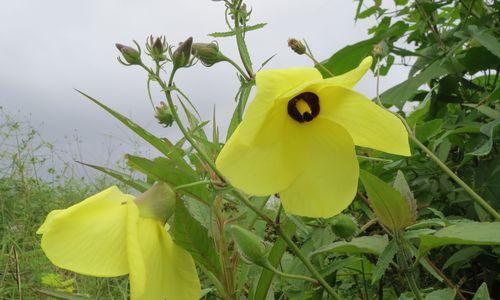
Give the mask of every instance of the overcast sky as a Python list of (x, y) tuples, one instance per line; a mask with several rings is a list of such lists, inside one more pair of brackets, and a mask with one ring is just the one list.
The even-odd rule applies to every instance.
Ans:
[[(164, 35), (174, 45), (192, 35), (197, 43), (214, 40), (206, 34), (216, 31), (226, 31), (223, 3), (203, 0), (17, 0), (4, 2), (0, 11), (0, 106), (23, 117), (30, 116), (31, 122), (38, 127), (44, 137), (57, 145), (60, 150), (75, 156), (76, 143), (73, 136), (78, 135), (81, 142), (79, 158), (92, 163), (104, 163), (111, 148), (113, 157), (118, 157), (133, 148), (129, 142), (132, 135), (110, 116), (75, 92), (72, 88), (78, 88), (97, 98), (118, 111), (132, 118), (141, 125), (159, 135), (176, 137), (175, 128), (165, 129), (156, 124), (146, 92), (144, 72), (138, 68), (121, 66), (116, 60), (117, 52), (113, 43), (131, 44), (133, 38), (142, 44), (149, 34)], [(350, 0), (256, 0), (246, 1), (253, 10), (251, 24), (267, 22), (267, 26), (261, 30), (249, 32), (246, 36), (255, 67), (272, 55), (278, 54), (265, 68), (280, 68), (311, 65), (308, 60), (291, 52), (286, 43), (289, 37), (306, 38), (317, 58), (324, 59), (344, 46), (367, 38), (366, 29), (375, 23), (374, 19), (362, 20), (355, 24), (353, 18), (357, 3)], [(182, 70), (176, 78), (177, 85), (188, 93), (204, 118), (209, 119), (215, 104), (221, 132), (225, 131), (235, 104), (233, 100), (238, 87), (234, 69), (229, 64), (219, 64), (207, 69), (200, 64), (193, 68)], [(222, 51), (228, 56), (238, 59), (234, 38), (217, 39)], [(370, 73), (356, 88), (370, 97), (374, 96), (375, 84)], [(391, 86), (404, 79), (396, 70), (381, 82), (382, 88)]]

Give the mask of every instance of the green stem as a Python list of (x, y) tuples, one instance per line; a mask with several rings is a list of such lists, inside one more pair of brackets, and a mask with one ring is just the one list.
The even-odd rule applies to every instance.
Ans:
[(294, 274), (291, 274), (282, 272), (275, 268), (271, 266), (270, 266), (265, 269), (267, 269), (282, 277), (291, 279), (307, 281), (311, 282), (315, 284), (318, 284), (318, 281), (316, 279), (306, 276)]
[(246, 81), (250, 81), (251, 79), (239, 65), (235, 62), (229, 58), (227, 57), (225, 57), (225, 60), (229, 63), (234, 66), (237, 71), (244, 77)]
[(278, 232), (281, 237), (288, 245), (297, 256), (318, 281), (332, 297), (332, 299), (338, 300), (342, 299), (325, 280), (312, 264), (309, 261), (302, 252), (290, 238), (286, 234), (283, 230), (281, 226), (278, 226), (277, 229)]
[[(233, 194), (239, 198), (244, 204), (270, 225), (276, 228), (278, 233), (281, 237), (319, 282), (335, 300), (339, 300), (341, 299), (329, 284), (325, 281), (321, 275), (309, 261), (301, 251), (295, 244), (286, 234), (281, 227), (273, 222), (274, 221), (256, 207), (252, 205), (248, 198), (243, 193), (238, 190), (233, 190)], [(224, 176), (222, 174), (217, 168), (214, 163), (195, 141), (184, 126), (180, 119), (172, 99), (171, 90), (176, 69), (174, 68), (171, 73), (167, 84), (158, 76), (145, 66), (141, 65), (145, 70), (154, 77), (164, 92), (167, 99), (167, 102), (172, 112), (172, 115), (176, 123), (186, 139), (215, 173), (220, 178), (224, 180)]]

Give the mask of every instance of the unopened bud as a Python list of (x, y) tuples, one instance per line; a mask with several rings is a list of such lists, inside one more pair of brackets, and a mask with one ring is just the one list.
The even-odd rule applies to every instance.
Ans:
[(203, 65), (209, 67), (216, 63), (227, 60), (226, 58), (219, 50), (219, 48), (216, 42), (210, 43), (193, 43), (191, 51), (192, 55), (201, 61)]
[(372, 52), (373, 56), (374, 56), (378, 57), (383, 56), (384, 50), (381, 44), (379, 43), (378, 43), (373, 47)]
[(192, 37), (189, 37), (186, 41), (182, 42), (177, 48), (172, 55), (172, 59), (174, 66), (174, 68), (180, 68), (184, 67), (188, 65), (190, 60), (190, 56), (193, 39)]
[(156, 109), (155, 117), (159, 122), (159, 123), (165, 127), (170, 127), (172, 124), (174, 120), (172, 112), (169, 106), (164, 102), (160, 102), (160, 106), (157, 106)]
[(343, 214), (341, 214), (334, 217), (333, 220), (331, 227), (333, 232), (340, 238), (349, 240), (350, 239), (357, 233), (358, 229), (358, 227), (356, 223), (351, 216)]
[(165, 37), (161, 37), (153, 38), (153, 36), (150, 36), (147, 42), (146, 47), (148, 51), (148, 53), (151, 57), (153, 60), (158, 62), (166, 60), (166, 58), (165, 54), (168, 49), (168, 45), (165, 41)]
[(236, 225), (232, 225), (229, 229), (239, 249), (244, 257), (251, 262), (263, 267), (269, 268), (270, 264), (267, 258), (268, 252), (262, 240), (258, 236), (251, 232), (241, 227)]
[(302, 55), (306, 53), (306, 48), (304, 44), (300, 41), (294, 38), (290, 38), (288, 41), (288, 46), (295, 52), (300, 55)]
[(176, 195), (169, 185), (163, 182), (156, 183), (144, 193), (140, 195), (134, 200), (139, 209), (140, 214), (142, 217), (165, 221), (173, 214), (175, 205)]
[(132, 65), (137, 65), (142, 63), (140, 55), (140, 51), (137, 50), (131, 47), (127, 46), (118, 43), (116, 44), (115, 45), (118, 50), (119, 50), (126, 62)]

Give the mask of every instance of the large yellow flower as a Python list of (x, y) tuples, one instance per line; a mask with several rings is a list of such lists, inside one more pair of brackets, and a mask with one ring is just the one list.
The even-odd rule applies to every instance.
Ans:
[(130, 280), (131, 299), (172, 300), (192, 300), (200, 298), (201, 289), (194, 262), (190, 254), (174, 243), (164, 226), (164, 222), (146, 213), (146, 218), (134, 201), (134, 196), (123, 194), (117, 187), (113, 186), (67, 209), (51, 211), (37, 233), (42, 234), (41, 245), (43, 250), (52, 263), (62, 268), (86, 275), (101, 277), (113, 277), (129, 274)]
[(248, 108), (242, 121), (228, 141), (217, 158), (216, 165), (233, 185), (247, 193), (260, 196), (279, 193), (283, 206), (287, 212), (298, 215), (313, 217), (328, 217), (338, 214), (351, 203), (357, 190), (359, 171), (355, 150), (355, 145), (371, 148), (399, 155), (410, 155), (407, 132), (399, 119), (375, 104), (367, 98), (351, 89), (361, 78), (373, 63), (369, 56), (355, 69), (340, 76), (324, 79), (316, 68), (299, 68), (259, 71), (256, 76), (257, 91), (255, 98)]

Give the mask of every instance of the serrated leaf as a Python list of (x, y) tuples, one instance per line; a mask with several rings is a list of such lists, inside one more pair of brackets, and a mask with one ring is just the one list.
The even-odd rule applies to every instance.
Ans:
[[(227, 32), (215, 32), (207, 35), (209, 36), (217, 38), (224, 37), (230, 37), (235, 35), (236, 34), (235, 31), (231, 31)], [(258, 24), (247, 26), (244, 28), (244, 32), (252, 31), (253, 30), (257, 30), (267, 25), (267, 23), (258, 23)]]
[(466, 223), (460, 223), (443, 228), (432, 235), (422, 236), (419, 251), (422, 254), (434, 248), (447, 245), (500, 245), (500, 222), (483, 223), (473, 222), (468, 222)]
[(379, 257), (375, 267), (372, 274), (372, 284), (376, 283), (379, 279), (380, 280), (385, 273), (393, 259), (398, 249), (398, 246), (395, 240), (393, 238), (387, 245)]
[(220, 263), (219, 258), (214, 246), (214, 241), (209, 237), (208, 230), (204, 227), (195, 219), (191, 215), (181, 200), (176, 201), (174, 220), (171, 226), (172, 230), (171, 232), (175, 243), (179, 245), (189, 252), (190, 252), (196, 262), (203, 265), (208, 270), (216, 275), (220, 275)]
[(349, 254), (366, 253), (371, 254), (380, 255), (388, 244), (388, 240), (386, 235), (382, 236), (375, 235), (377, 236), (364, 236), (355, 238), (348, 242), (344, 241), (335, 242), (321, 247), (311, 253), (311, 256), (327, 252), (332, 253), (345, 253)]
[(412, 224), (416, 222), (417, 212), (417, 204), (413, 194), (406, 180), (402, 171), (398, 169), (397, 173), (393, 186), (405, 199), (408, 202), (411, 215), (411, 220)]
[(379, 221), (390, 229), (395, 230), (402, 229), (413, 223), (413, 217), (408, 203), (399, 192), (386, 183), (381, 180), (377, 177), (364, 170), (360, 170), (360, 178), (367, 192), (371, 206), (375, 213)]

